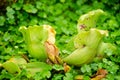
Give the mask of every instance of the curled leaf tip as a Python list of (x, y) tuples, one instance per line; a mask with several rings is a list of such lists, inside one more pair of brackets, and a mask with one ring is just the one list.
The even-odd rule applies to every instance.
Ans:
[(47, 52), (48, 57), (50, 60), (51, 61), (54, 63), (58, 63), (56, 57), (57, 56), (59, 55), (59, 51), (57, 47), (53, 44), (49, 43), (51, 42), (46, 41), (45, 43), (45, 47)]
[(48, 37), (47, 41), (53, 44), (55, 43), (55, 39), (56, 31), (49, 25), (43, 25), (44, 29), (48, 31)]
[(96, 27), (96, 22), (97, 22), (99, 17), (104, 14), (105, 14), (103, 10), (99, 9), (95, 10), (94, 10), (87, 13), (81, 16), (80, 17), (78, 20), (77, 28), (79, 33), (81, 30), (88, 30), (93, 27)]

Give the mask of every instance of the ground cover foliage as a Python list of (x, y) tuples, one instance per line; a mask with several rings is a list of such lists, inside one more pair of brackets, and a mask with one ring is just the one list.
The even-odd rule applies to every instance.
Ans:
[[(60, 51), (60, 55), (63, 56), (70, 52), (66, 50), (66, 46), (64, 46), (70, 39), (73, 36), (77, 33), (76, 27), (77, 21), (79, 18), (79, 16), (83, 14), (92, 10), (99, 9), (105, 10), (104, 11), (108, 14), (105, 16), (101, 17), (97, 24), (97, 28), (110, 31), (109, 32), (109, 37), (104, 39), (105, 42), (109, 42), (117, 46), (117, 50), (114, 55), (109, 51), (110, 50), (106, 51), (106, 57), (99, 61), (95, 61), (89, 64), (84, 65), (80, 67), (71, 66), (71, 70), (70, 71), (65, 73), (62, 65), (53, 65), (53, 70), (51, 71), (48, 70), (43, 73), (37, 73), (33, 78), (33, 79), (38, 80), (45, 80), (49, 79), (54, 80), (74, 80), (76, 75), (80, 75), (84, 76), (84, 80), (90, 80), (90, 77), (94, 74), (95, 74), (98, 69), (102, 68), (108, 71), (107, 77), (102, 80), (119, 80), (120, 78), (120, 71), (119, 67), (120, 63), (120, 15), (120, 7), (119, 0), (50, 0), (52, 1), (46, 0), (0, 0), (0, 63), (2, 63), (14, 56), (22, 55), (24, 54), (28, 56), (31, 62), (32, 61), (36, 61), (38, 60), (32, 58), (32, 56), (28, 55), (28, 53), (22, 35), (18, 30), (20, 26), (25, 26), (40, 25), (47, 24), (52, 26), (56, 31), (56, 45), (59, 47)], [(11, 74), (2, 68), (0, 68), (0, 80), (15, 80), (13, 79), (22, 80), (30, 80), (31, 75), (27, 74), (26, 70), (22, 70), (22, 72), (17, 76)]]

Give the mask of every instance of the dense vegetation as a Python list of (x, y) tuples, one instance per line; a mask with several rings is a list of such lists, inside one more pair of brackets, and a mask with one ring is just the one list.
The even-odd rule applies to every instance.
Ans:
[[(120, 7), (119, 0), (50, 0), (52, 1), (46, 0), (0, 0), (0, 51), (0, 63), (2, 63), (14, 56), (23, 55), (27, 55), (30, 61), (38, 61), (35, 59), (31, 57), (33, 56), (28, 55), (28, 53), (22, 35), (18, 30), (20, 26), (25, 26), (40, 25), (47, 24), (52, 26), (56, 31), (56, 44), (59, 48), (60, 52), (60, 55), (63, 56), (69, 53), (68, 49), (67, 51), (65, 45), (70, 39), (73, 36), (77, 33), (77, 26), (76, 28), (77, 21), (81, 15), (92, 10), (98, 9), (102, 9), (106, 12), (106, 16), (101, 17), (97, 24), (97, 28), (110, 31), (109, 32), (109, 37), (105, 38), (104, 41), (107, 42), (114, 44), (117, 48), (117, 50), (114, 55), (110, 50), (106, 51), (106, 57), (99, 61), (94, 61), (90, 64), (86, 64), (80, 67), (71, 66), (71, 70), (69, 72), (65, 73), (62, 65), (53, 65), (53, 70), (51, 71), (47, 71), (43, 73), (39, 73), (34, 76), (33, 79), (38, 80), (45, 80), (49, 78), (49, 79), (54, 80), (74, 80), (74, 79), (76, 75), (83, 75), (85, 80), (89, 80), (92, 75), (96, 73), (96, 71), (100, 68), (102, 68), (108, 71), (107, 77), (102, 80), (116, 80), (120, 79), (120, 50)], [(18, 76), (8, 73), (5, 69), (1, 68), (0, 69), (0, 80), (10, 80), (8, 79), (15, 80), (13, 79), (22, 80), (29, 80), (31, 76), (31, 75), (27, 74), (26, 70), (22, 70), (22, 72)]]

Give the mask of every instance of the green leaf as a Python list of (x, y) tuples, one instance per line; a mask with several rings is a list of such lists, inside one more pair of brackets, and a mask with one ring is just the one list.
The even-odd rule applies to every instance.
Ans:
[(61, 3), (65, 3), (66, 0), (60, 0)]
[(92, 75), (92, 71), (90, 65), (83, 65), (81, 68), (81, 72), (85, 74)]
[(41, 9), (42, 6), (42, 2), (38, 1), (36, 1), (36, 7), (37, 9)]
[(6, 8), (7, 12), (7, 16), (9, 17), (9, 16), (14, 14), (16, 12), (9, 6)]
[(59, 65), (55, 64), (54, 66), (53, 64), (53, 69), (58, 70), (56, 71), (64, 70), (64, 67), (61, 65)]
[(31, 4), (24, 4), (23, 7), (24, 10), (29, 13), (37, 13), (38, 10)]
[[(45, 42), (48, 38), (48, 33), (46, 29), (45, 30), (44, 26), (39, 26), (35, 25), (33, 26), (29, 26), (27, 29), (25, 26), (21, 26), (19, 29), (20, 32), (22, 32), (24, 39), (26, 43), (29, 54), (33, 57), (42, 61), (45, 61), (47, 57), (47, 55), (44, 44)], [(33, 37), (34, 35), (34, 39)]]
[(64, 75), (62, 74), (55, 74), (52, 78), (52, 80), (62, 80), (62, 79)]
[(14, 13), (15, 15), (15, 13), (14, 9), (8, 6), (6, 9), (7, 9), (7, 10), (6, 14), (8, 18), (7, 17), (7, 21), (11, 24), (14, 24), (15, 20)]
[(41, 80), (45, 79), (50, 78), (51, 74), (50, 71), (42, 71), (44, 72), (39, 72), (34, 75), (33, 78), (36, 80)]
[(1, 80), (13, 78), (14, 76), (6, 71), (7, 70), (3, 70), (1, 71), (0, 80)]
[(0, 16), (0, 26), (3, 26), (5, 22), (5, 20), (6, 20), (4, 16)]
[(3, 36), (3, 40), (6, 41), (10, 40), (11, 36), (9, 32), (5, 32)]
[(42, 18), (47, 18), (47, 14), (44, 12), (38, 12), (38, 16)]
[[(43, 62), (32, 62), (25, 65), (26, 66), (26, 70), (29, 72), (31, 73), (29, 74), (35, 75), (37, 73), (41, 73), (39, 74), (44, 73), (44, 71), (48, 71), (46, 72), (49, 74), (48, 70), (49, 71), (53, 68), (51, 66)], [(48, 77), (49, 77), (50, 76), (48, 76)]]
[(73, 75), (70, 73), (66, 73), (64, 77), (63, 76), (63, 80), (73, 80)]
[(83, 80), (90, 80), (90, 77), (89, 76), (85, 76), (84, 75)]
[(20, 10), (22, 8), (22, 4), (18, 3), (14, 3), (12, 6), (12, 8), (15, 8), (15, 10)]
[(119, 26), (116, 20), (109, 20), (108, 23), (108, 27), (109, 25), (110, 29), (114, 30), (114, 29), (119, 27)]
[(7, 70), (9, 72), (13, 74), (16, 74), (20, 72), (21, 71), (18, 65), (13, 62), (8, 61), (2, 64), (3, 68), (5, 68), (5, 70)]
[(25, 0), (17, 0), (19, 1), (17, 2), (22, 4), (24, 1)]
[(35, 17), (31, 17), (31, 20), (29, 24), (29, 25), (33, 26), (31, 25), (36, 25), (38, 23), (38, 19)]

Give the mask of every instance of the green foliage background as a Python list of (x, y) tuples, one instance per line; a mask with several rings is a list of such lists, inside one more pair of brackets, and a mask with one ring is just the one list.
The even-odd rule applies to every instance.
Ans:
[[(106, 79), (104, 80), (110, 80), (119, 79), (120, 77), (120, 71), (119, 67), (120, 63), (120, 7), (119, 0), (50, 0), (4, 0), (0, 0), (0, 63), (2, 63), (9, 59), (12, 56), (17, 55), (24, 54), (28, 55), (22, 36), (22, 35), (18, 30), (20, 26), (28, 26), (37, 25), (48, 24), (54, 27), (57, 33), (56, 36), (56, 43), (60, 50), (61, 55), (68, 53), (65, 49), (67, 47), (63, 45), (65, 44), (69, 41), (71, 37), (77, 33), (76, 27), (77, 21), (79, 18), (79, 16), (83, 14), (92, 10), (98, 9), (102, 9), (108, 14), (105, 16), (101, 17), (97, 25), (97, 28), (102, 29), (109, 30), (109, 34), (110, 36), (109, 38), (105, 38), (104, 41), (109, 42), (116, 45), (118, 50), (117, 50), (116, 54), (109, 56), (110, 52), (109, 51), (107, 52), (108, 56), (108, 57), (100, 61), (91, 63), (92, 64), (85, 65), (79, 68), (73, 67), (71, 72), (69, 73), (64, 74), (60, 73), (54, 73), (54, 75), (52, 75), (52, 80), (63, 80), (61, 79), (68, 80), (73, 80), (74, 75), (79, 74), (81, 74), (85, 76), (85, 80), (89, 80), (89, 76), (90, 76), (99, 68), (103, 68), (108, 70), (109, 74), (108, 74)], [(3, 80), (10, 79), (14, 76), (1, 69), (0, 70), (0, 80), (5, 79)], [(40, 78), (36, 75), (37, 78), (34, 79), (38, 80)], [(23, 75), (21, 74), (22, 77), (25, 73), (24, 72)], [(19, 76), (20, 80), (22, 79)]]

